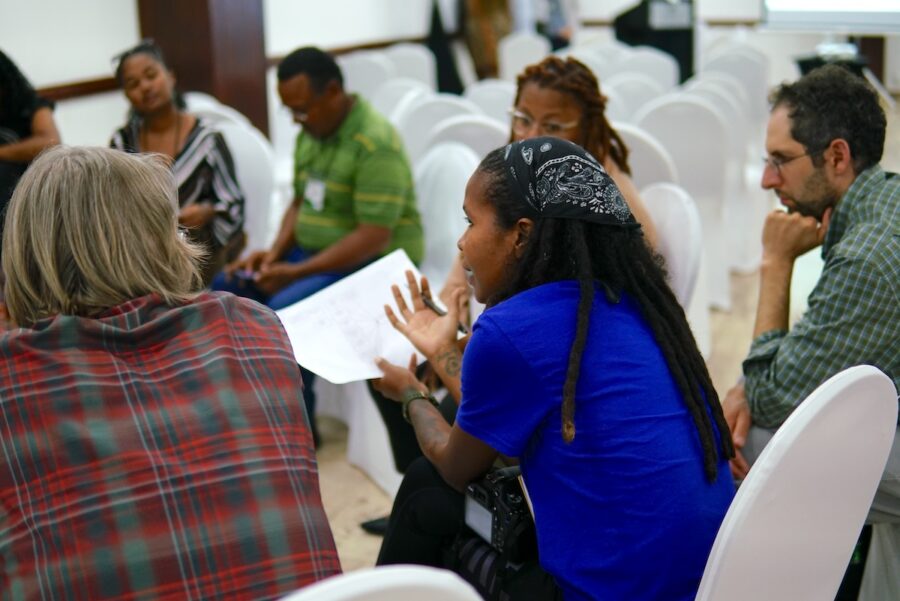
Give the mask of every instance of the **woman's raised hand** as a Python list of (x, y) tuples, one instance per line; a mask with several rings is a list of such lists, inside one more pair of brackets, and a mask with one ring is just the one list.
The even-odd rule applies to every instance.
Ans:
[(412, 272), (408, 270), (406, 274), (407, 283), (411, 294), (412, 308), (408, 306), (398, 286), (393, 284), (391, 288), (400, 318), (396, 315), (389, 305), (385, 305), (385, 312), (393, 327), (405, 335), (426, 358), (431, 359), (443, 348), (455, 344), (459, 320), (459, 308), (462, 295), (465, 291), (461, 289), (455, 292), (445, 315), (440, 315), (428, 305), (433, 305), (429, 283), (425, 277), (421, 277), (421, 285), (417, 283)]

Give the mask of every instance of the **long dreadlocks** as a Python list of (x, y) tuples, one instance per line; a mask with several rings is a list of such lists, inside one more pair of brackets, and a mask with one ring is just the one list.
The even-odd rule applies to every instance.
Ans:
[[(648, 247), (638, 229), (619, 228), (580, 220), (545, 218), (536, 221), (521, 258), (512, 269), (505, 288), (487, 303), (494, 304), (525, 290), (553, 281), (577, 280), (580, 287), (576, 334), (570, 353), (563, 391), (562, 430), (564, 440), (571, 442), (575, 435), (575, 391), (581, 367), (581, 358), (586, 344), (595, 283), (602, 285), (611, 301), (617, 301), (623, 293), (634, 299), (651, 328), (697, 429), (704, 457), (704, 472), (709, 481), (716, 479), (719, 453), (729, 458), (734, 456), (734, 449), (718, 398), (707, 369), (694, 340), (683, 311), (667, 283), (662, 259)], [(509, 229), (525, 215), (523, 204), (515, 198), (506, 174), (505, 148), (491, 152), (477, 169), (488, 178), (485, 198), (494, 205), (498, 228)]]

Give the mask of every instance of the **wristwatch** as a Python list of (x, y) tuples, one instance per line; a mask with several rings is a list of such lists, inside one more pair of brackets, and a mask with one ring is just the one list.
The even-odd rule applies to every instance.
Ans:
[(405, 421), (411, 423), (409, 415), (409, 406), (412, 401), (419, 399), (428, 400), (435, 408), (439, 408), (439, 404), (432, 394), (418, 390), (412, 390), (404, 394), (402, 405), (402, 415)]

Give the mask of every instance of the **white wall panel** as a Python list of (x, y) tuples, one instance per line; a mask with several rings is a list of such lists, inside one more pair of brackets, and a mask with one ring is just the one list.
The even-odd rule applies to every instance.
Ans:
[(401, 38), (424, 37), (427, 33), (430, 22), (431, 0), (326, 0), (322, 1), (304, 0), (264, 0), (264, 20), (267, 56), (283, 55), (298, 47), (310, 45), (328, 48), (363, 44)]
[(16, 63), (36, 87), (56, 85), (61, 83), (106, 77), (112, 74), (111, 57), (136, 43), (140, 40), (136, 0), (0, 0), (0, 46)]

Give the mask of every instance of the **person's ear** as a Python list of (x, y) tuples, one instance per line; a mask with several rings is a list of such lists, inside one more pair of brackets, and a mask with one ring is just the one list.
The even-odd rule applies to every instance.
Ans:
[(528, 218), (520, 218), (514, 226), (516, 236), (514, 244), (514, 249), (517, 257), (521, 257), (525, 249), (534, 227), (534, 222)]
[(826, 163), (833, 171), (837, 175), (841, 176), (853, 172), (853, 158), (849, 145), (845, 139), (841, 138), (835, 138), (829, 145), (823, 154)]
[(323, 93), (329, 98), (333, 98), (339, 95), (343, 90), (342, 85), (336, 79), (332, 79), (326, 83)]

